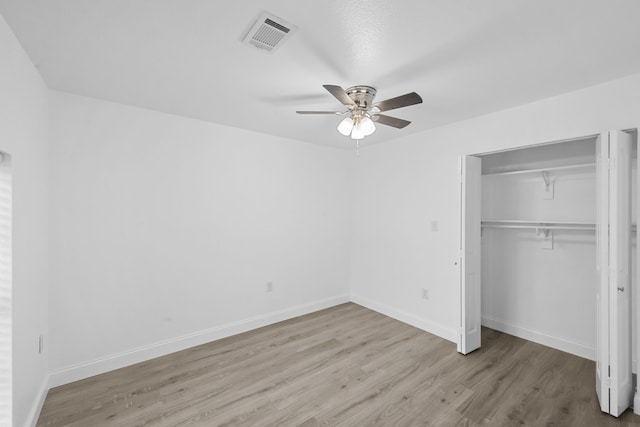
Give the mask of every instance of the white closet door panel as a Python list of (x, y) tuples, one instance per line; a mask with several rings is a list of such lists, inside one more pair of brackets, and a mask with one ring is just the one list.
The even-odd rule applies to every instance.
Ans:
[(611, 387), (610, 392), (610, 414), (618, 416), (631, 405), (633, 394), (631, 358), (631, 272), (630, 268), (631, 252), (631, 135), (618, 131), (611, 131), (609, 137), (610, 175), (610, 185), (609, 189), (610, 209), (609, 219), (610, 223), (609, 252), (610, 275), (609, 280), (609, 317), (610, 321), (609, 340), (609, 349)]
[(465, 155), (461, 160), (461, 251), (460, 274), (461, 320), (460, 339), (458, 345), (458, 351), (463, 354), (467, 354), (481, 346), (481, 241), (481, 158)]
[(597, 234), (599, 281), (597, 296), (597, 329), (596, 390), (602, 411), (617, 417), (630, 406), (633, 396), (631, 361), (631, 302), (630, 298), (631, 236), (631, 136), (623, 132), (614, 131), (601, 135), (597, 142), (598, 203)]
[(602, 412), (609, 413), (609, 140), (607, 134), (601, 134), (596, 141), (597, 185), (597, 218), (596, 222), (597, 252), (597, 265), (599, 276), (599, 282), (596, 297), (596, 319), (597, 323), (596, 344), (596, 391)]

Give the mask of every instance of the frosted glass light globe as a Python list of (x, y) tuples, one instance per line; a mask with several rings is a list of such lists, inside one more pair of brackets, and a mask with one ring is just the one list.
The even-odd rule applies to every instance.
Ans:
[(354, 126), (352, 131), (351, 134), (351, 138), (356, 140), (363, 139), (365, 135), (362, 127), (360, 123), (358, 123), (358, 124)]
[(338, 132), (345, 136), (349, 136), (352, 130), (353, 126), (353, 119), (350, 117), (346, 117), (345, 119), (341, 121), (337, 128)]
[(361, 127), (364, 134), (364, 136), (368, 136), (374, 133), (376, 129), (373, 121), (368, 117), (364, 117), (360, 122), (360, 127)]

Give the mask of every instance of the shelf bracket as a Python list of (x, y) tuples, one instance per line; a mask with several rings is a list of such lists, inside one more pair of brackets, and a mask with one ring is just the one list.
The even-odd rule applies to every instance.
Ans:
[(543, 236), (542, 244), (541, 249), (553, 250), (553, 231), (549, 229), (542, 226), (540, 227), (536, 227), (536, 235), (538, 235), (542, 234)]
[(554, 180), (551, 176), (551, 174), (547, 171), (542, 171), (541, 173), (545, 184), (545, 190), (543, 198), (543, 200), (553, 200), (554, 198)]

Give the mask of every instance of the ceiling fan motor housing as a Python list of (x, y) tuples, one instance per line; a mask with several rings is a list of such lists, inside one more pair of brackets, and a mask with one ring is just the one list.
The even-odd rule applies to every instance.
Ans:
[(373, 99), (375, 98), (377, 92), (376, 89), (370, 86), (358, 85), (346, 89), (345, 91), (350, 98), (356, 103), (358, 109), (368, 110), (372, 107), (373, 103)]

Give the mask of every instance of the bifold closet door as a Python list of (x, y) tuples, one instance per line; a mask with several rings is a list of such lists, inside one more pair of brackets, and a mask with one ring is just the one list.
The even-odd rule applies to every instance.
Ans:
[(460, 336), (458, 342), (457, 351), (463, 354), (467, 354), (479, 348), (481, 344), (481, 210), (481, 158), (472, 156), (463, 156), (460, 160), (460, 205), (461, 209), (460, 240)]
[(597, 224), (599, 283), (597, 295), (597, 332), (596, 389), (602, 411), (617, 417), (631, 405), (633, 394), (631, 362), (631, 302), (630, 298), (631, 222), (631, 152), (632, 140), (631, 135), (618, 131), (613, 131), (606, 134), (601, 134), (597, 142), (598, 202), (598, 217)]

